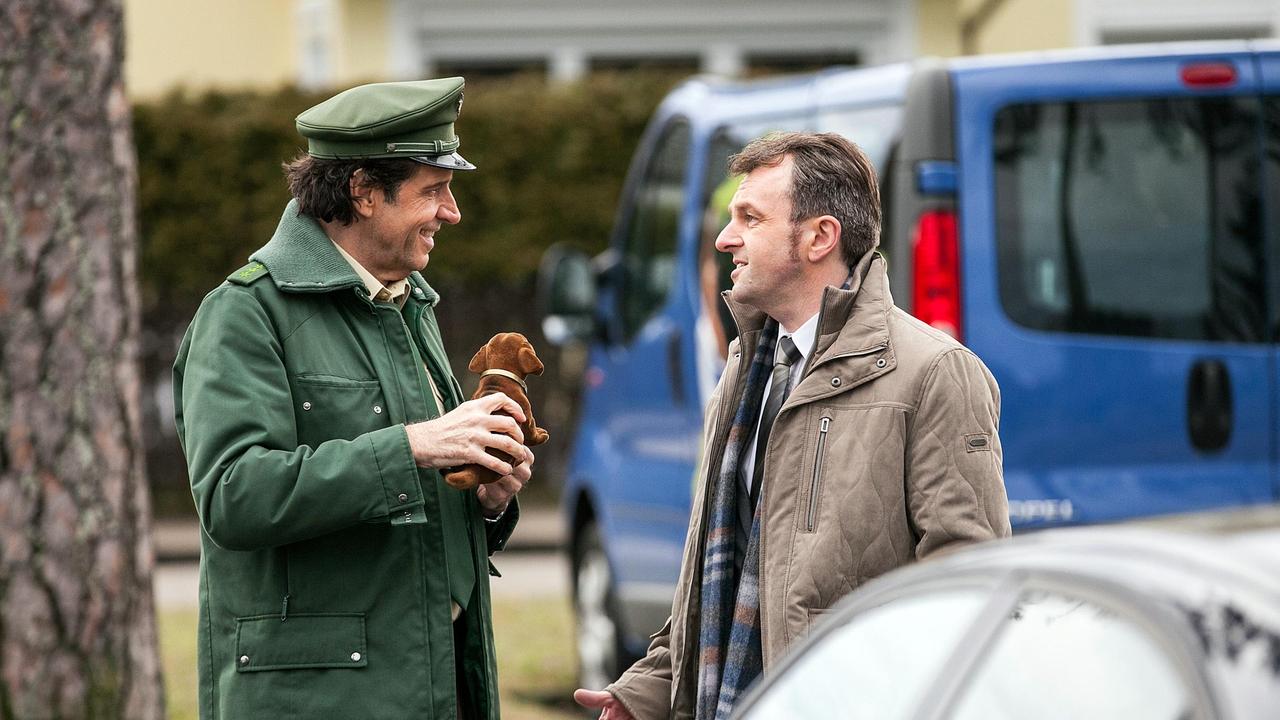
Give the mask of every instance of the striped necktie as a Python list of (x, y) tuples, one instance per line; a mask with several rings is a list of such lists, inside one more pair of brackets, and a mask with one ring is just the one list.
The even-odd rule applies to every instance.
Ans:
[(762, 479), (765, 453), (772, 426), (790, 391), (791, 370), (793, 365), (803, 357), (789, 335), (779, 339), (772, 372), (770, 388), (760, 421), (755, 452), (755, 460), (750, 491), (753, 509), (758, 501)]

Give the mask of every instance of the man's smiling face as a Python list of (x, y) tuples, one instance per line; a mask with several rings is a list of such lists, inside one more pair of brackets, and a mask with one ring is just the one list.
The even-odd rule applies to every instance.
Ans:
[(462, 217), (450, 189), (453, 171), (419, 164), (415, 173), (398, 188), (393, 202), (379, 189), (372, 190), (373, 209), (365, 233), (365, 267), (384, 284), (390, 284), (426, 267), (434, 242), (435, 234), (444, 224), (457, 224)]
[(757, 168), (746, 175), (730, 203), (730, 220), (715, 242), (718, 250), (732, 255), (735, 267), (731, 274), (733, 283), (732, 296), (735, 301), (751, 305), (767, 313), (788, 302), (790, 281), (801, 273), (801, 261), (798, 255), (796, 229), (791, 220), (792, 204), (790, 197), (792, 162), (787, 156), (780, 164)]

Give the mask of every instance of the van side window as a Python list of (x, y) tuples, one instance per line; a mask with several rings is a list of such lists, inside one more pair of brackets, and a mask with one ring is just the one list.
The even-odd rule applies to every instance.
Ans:
[(689, 156), (690, 132), (686, 121), (676, 120), (664, 129), (654, 148), (651, 160), (640, 182), (626, 232), (622, 264), (621, 313), (624, 337), (629, 340), (665, 300), (673, 280), (679, 220), (681, 214), (687, 161)]
[(1280, 242), (1280, 228), (1276, 220), (1280, 207), (1280, 96), (1269, 95), (1264, 98), (1264, 148), (1266, 188), (1265, 200), (1266, 216), (1269, 220), (1268, 225), (1269, 264), (1271, 281), (1268, 285), (1268, 307), (1272, 308), (1269, 336), (1273, 343), (1280, 340), (1280, 318), (1276, 317), (1276, 308), (1280, 308), (1280, 263), (1280, 254), (1275, 250)]
[(865, 105), (852, 108), (828, 108), (819, 113), (817, 119), (817, 130), (821, 132), (836, 132), (856, 143), (868, 156), (876, 170), (881, 203), (881, 243), (878, 248), (890, 263), (895, 262), (889, 240), (893, 237), (891, 228), (893, 195), (891, 191), (893, 180), (893, 170), (903, 123), (903, 105)]
[(1259, 193), (1259, 109), (1257, 99), (1221, 97), (1008, 105), (996, 114), (994, 145), (996, 217), (1001, 300), (1011, 319), (1032, 328), (1080, 333), (1199, 340), (1262, 342), (1265, 329), (1263, 226)]
[(817, 115), (817, 130), (821, 132), (834, 132), (844, 136), (858, 145), (872, 162), (880, 176), (885, 173), (892, 147), (896, 141), (902, 125), (903, 109), (901, 105), (891, 104), (854, 107), (850, 108), (826, 108)]

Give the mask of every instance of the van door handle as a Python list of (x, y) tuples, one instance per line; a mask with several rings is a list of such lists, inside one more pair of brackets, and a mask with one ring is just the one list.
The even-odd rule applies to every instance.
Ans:
[(679, 329), (672, 329), (667, 342), (667, 352), (668, 376), (671, 382), (673, 403), (677, 406), (683, 406), (685, 402), (685, 395), (681, 356), (681, 341)]
[(1196, 362), (1191, 368), (1187, 385), (1187, 428), (1193, 446), (1204, 452), (1217, 452), (1227, 445), (1233, 429), (1233, 403), (1229, 373), (1223, 361), (1212, 359), (1203, 359)]

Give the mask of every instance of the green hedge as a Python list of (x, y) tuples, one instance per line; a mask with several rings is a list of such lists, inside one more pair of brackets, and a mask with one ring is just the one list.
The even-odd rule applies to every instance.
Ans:
[[(439, 317), (453, 368), (468, 393), (476, 380), (465, 368), (471, 356), (495, 331), (521, 331), (533, 341), (548, 371), (529, 386), (539, 424), (551, 429), (552, 441), (538, 449), (537, 480), (524, 495), (534, 503), (554, 500), (568, 455), (580, 373), (542, 338), (534, 306), (534, 276), (542, 251), (562, 239), (593, 253), (605, 247), (626, 170), (647, 118), (678, 77), (647, 72), (596, 75), (580, 84), (551, 88), (540, 75), (469, 82), (459, 127), (463, 152), (480, 170), (458, 174), (454, 186), (464, 221), (441, 232), (426, 276), (443, 295)], [(295, 115), (325, 97), (286, 90), (275, 93), (176, 95), (135, 107), (135, 138), (139, 162), (140, 262), (144, 327), (142, 357), (147, 387), (144, 417), (148, 469), (156, 512), (170, 516), (188, 516), (193, 512), (184, 463), (168, 416), (154, 399), (168, 377), (179, 337), (202, 298), (270, 237), (289, 198), (280, 166), (305, 148), (293, 125)]]
[[(546, 246), (564, 239), (592, 252), (604, 248), (627, 166), (646, 121), (659, 100), (679, 79), (667, 74), (640, 72), (598, 74), (576, 84), (551, 88), (540, 75), (474, 81), (468, 84), (464, 109), (458, 124), (463, 154), (480, 168), (478, 172), (461, 174), (454, 183), (464, 222), (441, 233), (428, 276), (432, 281), (456, 287), (477, 283), (527, 284)], [(135, 138), (139, 161), (139, 202), (144, 315), (188, 318), (201, 298), (269, 238), (288, 199), (280, 166), (305, 148), (294, 128), (293, 117), (325, 96), (285, 90), (274, 93), (211, 93), (193, 97), (179, 93), (135, 107)]]

